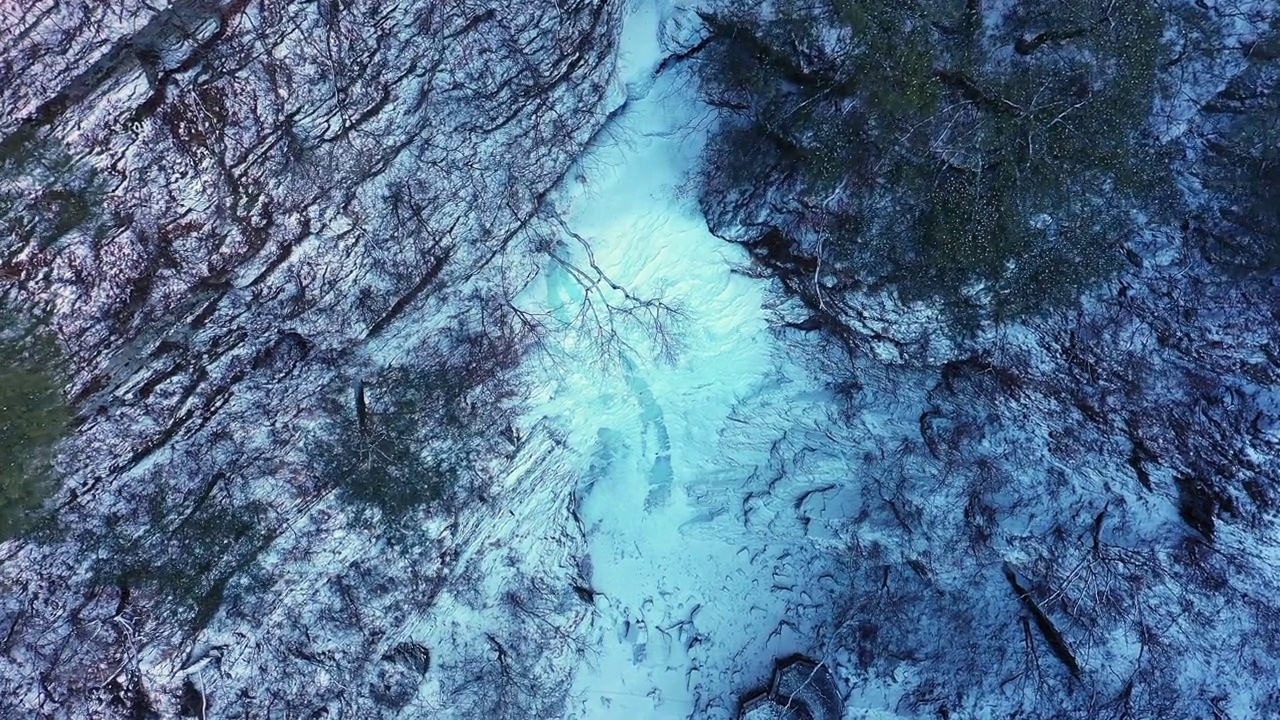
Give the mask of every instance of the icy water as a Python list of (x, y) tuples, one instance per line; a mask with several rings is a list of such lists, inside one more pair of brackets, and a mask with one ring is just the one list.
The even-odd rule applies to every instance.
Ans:
[[(815, 380), (793, 364), (767, 322), (768, 287), (733, 270), (747, 265), (745, 252), (710, 235), (686, 183), (710, 117), (694, 100), (695, 89), (685, 67), (654, 76), (662, 57), (680, 47), (682, 28), (698, 27), (691, 14), (651, 2), (637, 6), (624, 25), (618, 78), (627, 103), (555, 204), (566, 225), (565, 259), (590, 276), (592, 261), (608, 278), (585, 290), (576, 271), (554, 262), (545, 270), (542, 303), (563, 320), (579, 323), (548, 350), (547, 384), (555, 389), (537, 413), (562, 427), (583, 481), (576, 494), (589, 541), (596, 612), (586, 633), (590, 651), (577, 675), (567, 717), (578, 719), (732, 717), (738, 696), (767, 680), (775, 659), (796, 652), (822, 654), (816, 629), (831, 616), (828, 594), (838, 583), (821, 550), (823, 515), (836, 516), (837, 494), (809, 471), (780, 472), (791, 465), (782, 455), (823, 445), (821, 424), (829, 410)], [(616, 307), (660, 298), (680, 314), (677, 322), (664, 326), (670, 343), (654, 342), (651, 325), (624, 317), (611, 326), (624, 342), (603, 351), (590, 324)], [(659, 38), (675, 36), (672, 46), (664, 48)], [(822, 458), (810, 458), (805, 467), (820, 467)]]

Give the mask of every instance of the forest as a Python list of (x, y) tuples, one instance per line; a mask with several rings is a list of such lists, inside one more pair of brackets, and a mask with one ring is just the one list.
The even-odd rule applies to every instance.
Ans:
[(785, 664), (822, 677), (821, 711), (860, 718), (1256, 718), (1280, 714), (1280, 254), (1280, 10), (1272, 0), (539, 0), (328, 0), (288, 3), (259, 0), (34, 0), (0, 5), (0, 717), (114, 720), (287, 718), (739, 719), (752, 692), (791, 713), (771, 679)]
[[(906, 301), (934, 302), (962, 321), (1013, 319), (1070, 303), (1135, 260), (1134, 238), (1163, 225), (1194, 222), (1197, 232), (1184, 230), (1189, 247), (1228, 272), (1267, 273), (1275, 269), (1280, 205), (1276, 203), (1277, 124), (1275, 27), (1240, 46), (1212, 18), (1232, 13), (1229, 3), (1218, 3), (1211, 13), (1176, 2), (1080, 0), (993, 5), (975, 0), (784, 2), (762, 9), (747, 3), (704, 14), (712, 35), (701, 70), (707, 101), (725, 112), (704, 170), (703, 204), (714, 226), (765, 227), (860, 287), (891, 287)], [(1241, 55), (1249, 67), (1203, 107), (1199, 127), (1187, 127), (1180, 103), (1187, 82), (1222, 82), (1211, 69), (1229, 54)]]

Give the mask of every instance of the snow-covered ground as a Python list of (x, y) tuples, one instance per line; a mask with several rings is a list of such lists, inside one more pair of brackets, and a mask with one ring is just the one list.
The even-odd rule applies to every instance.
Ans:
[[(16, 227), (78, 226), (49, 246), (33, 233), (17, 276), (33, 295), (60, 293), (58, 325), (74, 357), (86, 414), (64, 463), (71, 472), (57, 541), (4, 545), (1, 584), (0, 717), (177, 717), (180, 705), (213, 716), (611, 720), (733, 717), (740, 697), (768, 682), (777, 659), (801, 652), (829, 665), (848, 696), (844, 720), (916, 718), (1280, 717), (1280, 616), (1274, 458), (1280, 455), (1275, 283), (1221, 278), (1207, 245), (1221, 209), (1206, 193), (1184, 229), (1156, 227), (1134, 244), (1133, 267), (1075, 311), (993, 331), (976, 346), (948, 342), (938, 308), (903, 304), (891, 291), (843, 292), (847, 279), (815, 273), (816, 299), (858, 337), (858, 352), (831, 354), (819, 334), (777, 329), (777, 318), (805, 319), (736, 245), (709, 235), (690, 178), (713, 119), (679, 54), (702, 39), (702, 21), (678, 0), (628, 0), (617, 53), (612, 42), (622, 4), (597, 0), (503, 5), (384, 3), (177, 3), (203, 18), (227, 5), (222, 41), (198, 48), (172, 11), (44, 0), (15, 4), (13, 87), (0, 87), (0, 106), (50, 145), (18, 165), (44, 169), (83, 162), (113, 179), (102, 217), (45, 201), (57, 194), (95, 205), (101, 190), (73, 168), (51, 195), (45, 169), (20, 172)], [(475, 476), (451, 501), (420, 508), (423, 525), (382, 527), (344, 499), (312, 451), (332, 444), (314, 424), (367, 410), (363, 387), (391, 406), (400, 371), (467, 369), (464, 360), (520, 351), (533, 332), (544, 335), (514, 385), (533, 394), (522, 420), (507, 426), (505, 367), (460, 408), (499, 407), (468, 419), (486, 430)], [(1225, 129), (1224, 113), (1203, 108), (1267, 52), (1239, 53), (1269, 23), (1275, 1), (1185, 3), (1188, 22), (1222, 25), (1223, 34), (1179, 39), (1165, 130), (1196, 148)], [(517, 290), (530, 334), (489, 325)], [(1196, 43), (1222, 47), (1195, 60)]]
[[(561, 250), (523, 300), (528, 309), (555, 314), (574, 329), (553, 338), (540, 365), (545, 396), (528, 421), (547, 418), (563, 432), (569, 460), (583, 479), (576, 496), (590, 551), (595, 610), (586, 635), (590, 651), (576, 677), (567, 716), (576, 719), (733, 717), (739, 696), (768, 680), (775, 659), (797, 652), (815, 653), (815, 628), (830, 617), (827, 595), (839, 582), (819, 551), (823, 515), (839, 516), (835, 491), (815, 473), (777, 474), (778, 454), (809, 433), (822, 445), (820, 425), (830, 410), (820, 383), (788, 359), (767, 320), (765, 284), (735, 272), (749, 261), (744, 251), (709, 234), (687, 182), (709, 119), (685, 66), (655, 74), (663, 57), (696, 42), (697, 18), (660, 0), (640, 0), (624, 23), (619, 57), (619, 109), (553, 203), (565, 226)], [(601, 322), (620, 333), (623, 343), (603, 346), (596, 331)], [(659, 298), (671, 307), (653, 316), (646, 307), (628, 316), (627, 309)]]

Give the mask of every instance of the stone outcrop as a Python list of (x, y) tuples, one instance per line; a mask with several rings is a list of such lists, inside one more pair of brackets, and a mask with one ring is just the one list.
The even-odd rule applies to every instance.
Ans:
[(738, 716), (739, 720), (838, 720), (842, 716), (843, 706), (839, 690), (829, 669), (823, 664), (802, 656), (796, 656), (780, 661), (775, 669), (769, 687), (750, 696), (742, 702)]
[[(71, 395), (80, 416), (61, 457), (66, 490), (54, 499), (60, 526), (42, 537), (0, 545), (0, 717), (140, 718), (198, 710), (202, 717), (381, 717), (409, 711), (429, 670), (415, 632), (457, 567), (468, 512), (481, 512), (518, 449), (500, 410), (518, 399), (506, 379), (530, 338), (507, 301), (533, 263), (528, 240), (543, 203), (605, 116), (619, 4), (604, 0), (518, 2), (180, 0), (170, 3), (34, 0), (0, 6), (0, 290), (47, 308), (72, 361)], [(444, 491), (396, 522), (344, 499), (342, 469), (322, 467), (336, 436), (374, 441), (369, 417), (392, 417), (406, 391), (401, 382), (417, 383), (414, 397), (445, 398), (466, 442), (433, 421), (412, 442), (461, 461), (439, 469)], [(583, 612), (566, 581), (548, 603), (567, 627)], [(537, 675), (520, 663), (539, 654), (498, 636), (504, 669)], [(550, 573), (573, 573), (572, 557)], [(570, 557), (578, 539), (559, 538)]]

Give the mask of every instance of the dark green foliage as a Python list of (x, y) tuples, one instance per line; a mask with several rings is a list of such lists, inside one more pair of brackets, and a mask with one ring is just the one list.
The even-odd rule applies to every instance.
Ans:
[(415, 399), (403, 396), (387, 398), (388, 406), (371, 412), (368, 407), (368, 391), (363, 385), (353, 391), (354, 412), (338, 412), (332, 421), (333, 435), (321, 454), (322, 472), (327, 484), (335, 486), (349, 502), (377, 508), (384, 517), (397, 520), (413, 509), (438, 498), (442, 488), (448, 485), (452, 468), (423, 459)]
[(443, 488), (448, 486), (454, 468), (447, 465), (425, 462), (414, 448), (414, 439), (408, 423), (401, 418), (389, 416), (379, 421), (377, 429), (354, 435), (347, 440), (353, 452), (344, 461), (335, 463), (331, 477), (339, 487), (348, 501), (377, 508), (385, 518), (397, 519), (414, 509), (439, 498)]
[(193, 631), (203, 628), (223, 604), (233, 579), (251, 577), (247, 572), (272, 539), (269, 509), (259, 502), (233, 507), (218, 498), (227, 492), (221, 483), (234, 481), (224, 475), (215, 475), (207, 480), (200, 494), (193, 501), (175, 501), (164, 495), (155, 495), (148, 510), (148, 532), (132, 540), (110, 537), (104, 541), (102, 553), (105, 562), (98, 570), (103, 582), (144, 589), (163, 600), (163, 611)]
[(0, 149), (0, 261), (11, 261), (27, 247), (48, 247), (72, 231), (90, 224), (100, 216), (106, 193), (94, 170), (74, 161), (62, 147), (31, 140), (25, 143), (11, 143)]
[(781, 3), (776, 16), (766, 18), (749, 6), (707, 20), (718, 37), (704, 66), (705, 87), (712, 102), (732, 113), (708, 154), (703, 202), (713, 222), (767, 221), (812, 234), (802, 241), (864, 277), (894, 284), (905, 298), (961, 302), (967, 288), (983, 286), (977, 298), (997, 316), (1023, 313), (1075, 297), (1083, 286), (1117, 268), (1121, 245), (1135, 230), (1136, 213), (1156, 214), (1173, 197), (1167, 163), (1147, 128), (1163, 49), (1163, 14), (1150, 0), (1117, 4), (1106, 0), (1016, 3), (1001, 18), (971, 2), (898, 3), (887, 0), (833, 0), (824, 4)]
[[(1231, 269), (1267, 273), (1280, 269), (1280, 48), (1275, 53), (1258, 51), (1258, 64), (1232, 82), (1207, 109), (1214, 117), (1211, 126), (1215, 132), (1206, 133), (1205, 156), (1200, 175), (1205, 188), (1213, 192), (1215, 217), (1212, 222), (1225, 225), (1222, 231), (1213, 233), (1218, 244), (1210, 251), (1214, 260), (1228, 264)], [(1277, 43), (1280, 33), (1274, 33), (1266, 42)]]
[(27, 318), (19, 311), (0, 301), (0, 541), (33, 527), (39, 517), (38, 509), (56, 486), (53, 463), (55, 448), (67, 431), (72, 414), (63, 395), (64, 378), (56, 342), (39, 322)]
[(370, 382), (358, 384), (348, 395), (332, 404), (323, 439), (314, 450), (323, 484), (336, 488), (346, 501), (377, 510), (382, 520), (397, 524), (415, 511), (447, 498), (473, 474), (472, 467), (484, 435), (491, 434), (492, 428), (481, 425), (497, 408), (476, 406), (474, 379), (465, 369), (444, 365), (433, 368), (415, 369), (395, 367), (383, 371)]

